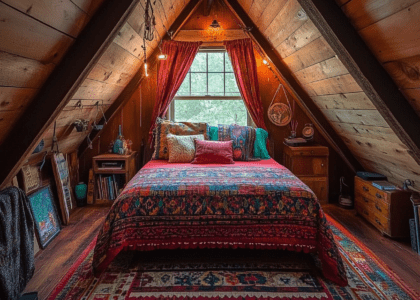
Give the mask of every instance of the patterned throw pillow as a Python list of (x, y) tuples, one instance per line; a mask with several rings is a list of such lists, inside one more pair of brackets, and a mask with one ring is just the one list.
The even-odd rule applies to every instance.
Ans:
[(254, 146), (256, 134), (254, 128), (249, 126), (231, 125), (219, 125), (218, 135), (219, 141), (224, 141), (233, 140), (233, 159), (239, 161), (243, 161), (258, 160), (253, 157), (254, 151)]
[(256, 137), (254, 145), (254, 156), (255, 158), (268, 159), (270, 158), (266, 145), (267, 144), (268, 132), (265, 130), (261, 128), (255, 128), (256, 133)]
[(204, 135), (204, 139), (208, 139), (208, 123), (197, 123), (183, 122), (181, 123), (173, 122), (169, 120), (165, 120), (158, 118), (154, 132), (155, 143), (154, 148), (154, 152), (151, 159), (161, 159), (165, 160), (169, 159), (169, 155), (167, 137), (168, 134), (181, 135), (193, 135), (202, 134)]
[(195, 142), (194, 144), (195, 139), (204, 140), (204, 135), (200, 134), (201, 135), (178, 135), (168, 134), (167, 137), (168, 146), (169, 154), (169, 163), (190, 163), (194, 159), (195, 153)]
[(207, 141), (203, 140), (203, 141), (196, 139), (195, 141), (196, 151), (194, 160), (190, 163), (195, 164), (207, 164), (211, 163), (228, 164), (234, 164), (233, 157), (232, 145), (232, 141), (228, 141), (224, 142), (220, 141)]

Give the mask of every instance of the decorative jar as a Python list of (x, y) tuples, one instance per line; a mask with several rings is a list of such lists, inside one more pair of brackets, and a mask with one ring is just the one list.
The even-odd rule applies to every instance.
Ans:
[(83, 182), (79, 182), (75, 187), (75, 193), (77, 205), (79, 207), (85, 206), (87, 203), (86, 199), (87, 197), (87, 185)]

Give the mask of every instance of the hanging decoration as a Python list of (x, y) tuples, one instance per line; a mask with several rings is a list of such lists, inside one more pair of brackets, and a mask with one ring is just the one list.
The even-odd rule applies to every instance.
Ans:
[(156, 23), (153, 7), (154, 4), (155, 6), (156, 1), (153, 1), (153, 5), (152, 5), (151, 0), (146, 0), (145, 12), (144, 19), (145, 20), (143, 24), (144, 31), (143, 32), (143, 39), (150, 41), (154, 40), (154, 35)]
[[(283, 85), (281, 84), (280, 84), (271, 102), (267, 112), (269, 120), (274, 124), (278, 126), (284, 126), (290, 123), (290, 122), (292, 118), (292, 109), (285, 90)], [(284, 93), (288, 103), (288, 105), (287, 105), (283, 103), (273, 103), (278, 93), (281, 88), (283, 88)]]

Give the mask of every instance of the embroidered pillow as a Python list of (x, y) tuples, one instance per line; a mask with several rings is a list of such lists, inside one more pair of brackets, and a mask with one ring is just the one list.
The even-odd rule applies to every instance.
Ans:
[(233, 157), (232, 145), (232, 141), (208, 141), (195, 139), (195, 143), (196, 149), (194, 160), (190, 163), (197, 164), (207, 164), (211, 163), (228, 164), (234, 164)]
[(204, 140), (204, 135), (200, 134), (201, 135), (178, 135), (168, 134), (167, 137), (168, 146), (169, 154), (169, 163), (190, 163), (194, 159), (195, 153), (195, 142), (194, 144), (195, 139)]
[(156, 122), (156, 126), (154, 130), (154, 140), (155, 138), (154, 152), (151, 159), (169, 159), (169, 155), (167, 139), (167, 135), (170, 133), (176, 135), (195, 135), (202, 134), (204, 135), (204, 139), (208, 139), (208, 123), (197, 123), (183, 122), (181, 123), (173, 122), (169, 120), (165, 120), (158, 118)]
[(233, 140), (233, 159), (239, 161), (243, 161), (256, 160), (253, 156), (254, 152), (255, 134), (255, 129), (249, 126), (231, 125), (219, 125), (218, 135), (219, 141), (224, 141)]

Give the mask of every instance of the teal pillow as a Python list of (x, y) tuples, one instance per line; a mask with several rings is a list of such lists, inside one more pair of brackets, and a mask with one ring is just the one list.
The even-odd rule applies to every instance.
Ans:
[(209, 126), (209, 140), (214, 141), (218, 141), (218, 127), (216, 126)]
[(255, 129), (256, 133), (256, 137), (254, 145), (254, 157), (256, 158), (267, 159), (271, 158), (267, 150), (266, 145), (267, 140), (268, 136), (268, 132), (261, 128), (257, 128)]

